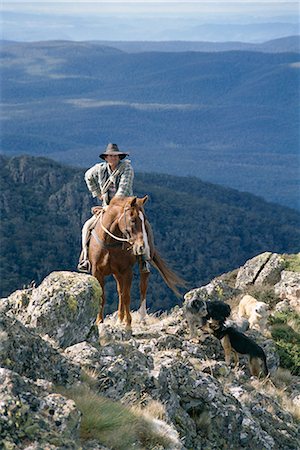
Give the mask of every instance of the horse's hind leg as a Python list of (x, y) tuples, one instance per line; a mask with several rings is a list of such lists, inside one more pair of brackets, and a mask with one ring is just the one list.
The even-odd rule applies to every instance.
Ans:
[(140, 273), (140, 301), (141, 299), (140, 307), (138, 311), (140, 316), (141, 321), (144, 321), (147, 315), (146, 295), (148, 286), (149, 275), (151, 274), (147, 273)]
[(130, 293), (132, 281), (133, 274), (131, 268), (121, 275), (117, 274), (115, 277), (117, 282), (117, 286), (119, 295), (119, 299), (118, 318), (121, 323), (125, 317), (126, 327), (127, 330), (131, 330), (131, 322), (132, 320), (130, 310)]

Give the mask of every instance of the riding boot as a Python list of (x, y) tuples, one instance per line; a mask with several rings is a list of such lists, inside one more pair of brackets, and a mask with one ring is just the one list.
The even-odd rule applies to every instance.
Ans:
[(91, 231), (94, 227), (96, 223), (97, 219), (98, 212), (100, 207), (96, 207), (97, 209), (97, 213), (95, 210), (95, 213), (91, 218), (86, 221), (82, 229), (82, 250), (80, 255), (79, 262), (77, 266), (77, 270), (84, 273), (90, 273), (91, 271), (91, 264), (88, 258), (88, 244), (90, 239)]

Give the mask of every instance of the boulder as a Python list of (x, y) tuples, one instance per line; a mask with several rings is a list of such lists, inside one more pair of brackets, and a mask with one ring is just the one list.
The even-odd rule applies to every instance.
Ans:
[(152, 357), (144, 355), (141, 351), (137, 350), (136, 346), (132, 343), (128, 342), (124, 343), (116, 341), (102, 347), (96, 347), (89, 343), (85, 342), (69, 347), (64, 351), (64, 355), (73, 363), (78, 365), (89, 374), (92, 373), (94, 381), (104, 395), (114, 400), (120, 400), (130, 391), (135, 390), (138, 397), (145, 390), (146, 386), (153, 386), (153, 378), (151, 374), (153, 367)]
[(8, 449), (17, 450), (26, 449), (47, 449), (51, 450), (60, 449), (66, 449), (75, 450), (81, 448), (79, 444), (79, 436), (80, 414), (72, 400), (69, 400), (59, 394), (49, 392), (45, 386), (37, 384), (13, 371), (0, 367), (0, 449)]
[(270, 252), (265, 252), (249, 260), (239, 269), (236, 280), (235, 287), (242, 290), (251, 285), (256, 285), (269, 284), (273, 285), (278, 282), (280, 278), (280, 274), (283, 269), (285, 264), (284, 259), (282, 256), (275, 253), (273, 254)]
[(232, 288), (224, 281), (218, 278), (216, 278), (206, 285), (198, 288), (193, 289), (185, 294), (184, 298), (187, 300), (195, 294), (199, 295), (203, 300), (212, 301), (226, 301), (234, 297), (240, 293), (239, 289)]
[[(178, 306), (160, 316), (149, 316), (141, 323), (137, 313), (133, 313), (132, 334), (117, 324), (115, 316), (107, 316), (97, 336), (90, 331), (98, 310), (99, 284), (92, 276), (57, 271), (46, 278), (39, 288), (19, 291), (3, 301), (0, 306), (0, 362), (3, 367), (0, 371), (0, 448), (18, 450), (64, 449), (107, 450), (99, 438), (92, 435), (89, 441), (80, 441), (78, 433), (80, 414), (72, 401), (66, 399), (56, 385), (73, 385), (68, 395), (79, 387), (78, 377), (92, 392), (134, 408), (142, 414), (150, 413), (150, 421), (159, 434), (172, 436), (173, 444), (159, 445), (155, 448), (172, 450), (203, 449), (250, 449), (281, 450), (297, 448), (299, 427), (292, 413), (299, 403), (300, 377), (290, 376), (280, 387), (280, 396), (275, 386), (281, 375), (273, 376), (280, 362), (274, 341), (252, 329), (245, 333), (265, 349), (270, 376), (262, 381), (250, 376), (247, 356), (240, 357), (238, 368), (225, 365), (223, 347), (218, 339), (209, 334), (204, 340), (190, 339), (184, 311)], [(199, 288), (204, 300), (228, 300), (237, 293), (224, 280), (216, 279), (207, 285)], [(254, 283), (264, 268), (260, 264), (260, 271), (252, 269)], [(138, 436), (135, 448), (148, 448), (146, 443), (141, 444)], [(282, 271), (282, 281), (294, 284)], [(232, 326), (245, 325), (232, 321)], [(270, 252), (265, 261), (271, 260)], [(285, 296), (288, 288), (285, 283)]]
[(300, 272), (286, 271), (281, 271), (281, 278), (279, 282), (274, 286), (275, 293), (283, 300), (288, 301), (290, 307), (296, 310), (296, 312), (300, 313)]
[(33, 329), (42, 336), (47, 336), (60, 347), (64, 348), (74, 344), (85, 340), (91, 331), (96, 318), (101, 300), (102, 291), (97, 279), (89, 275), (63, 271), (64, 272), (54, 272), (45, 278), (39, 287), (23, 292), (18, 291), (10, 296), (4, 303), (3, 307), (9, 314), (14, 316), (27, 326)]
[(264, 284), (273, 286), (275, 284), (280, 280), (280, 275), (285, 266), (285, 262), (284, 258), (280, 255), (273, 253), (267, 262), (259, 273), (255, 280), (255, 285), (262, 285)]

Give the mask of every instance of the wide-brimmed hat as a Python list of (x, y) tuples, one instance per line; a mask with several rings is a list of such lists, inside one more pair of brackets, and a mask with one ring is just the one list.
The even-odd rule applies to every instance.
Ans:
[(129, 155), (129, 153), (119, 151), (117, 144), (109, 143), (106, 148), (105, 152), (100, 154), (99, 157), (103, 159), (105, 159), (105, 156), (112, 155), (117, 155), (121, 158), (119, 159), (124, 159), (125, 157)]

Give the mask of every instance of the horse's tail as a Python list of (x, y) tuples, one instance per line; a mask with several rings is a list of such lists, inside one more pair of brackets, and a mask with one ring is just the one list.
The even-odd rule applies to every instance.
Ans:
[(166, 263), (160, 255), (156, 249), (154, 249), (154, 252), (151, 260), (151, 264), (157, 269), (167, 285), (176, 295), (176, 296), (180, 297), (181, 295), (177, 288), (177, 286), (186, 286), (186, 282), (170, 269)]

